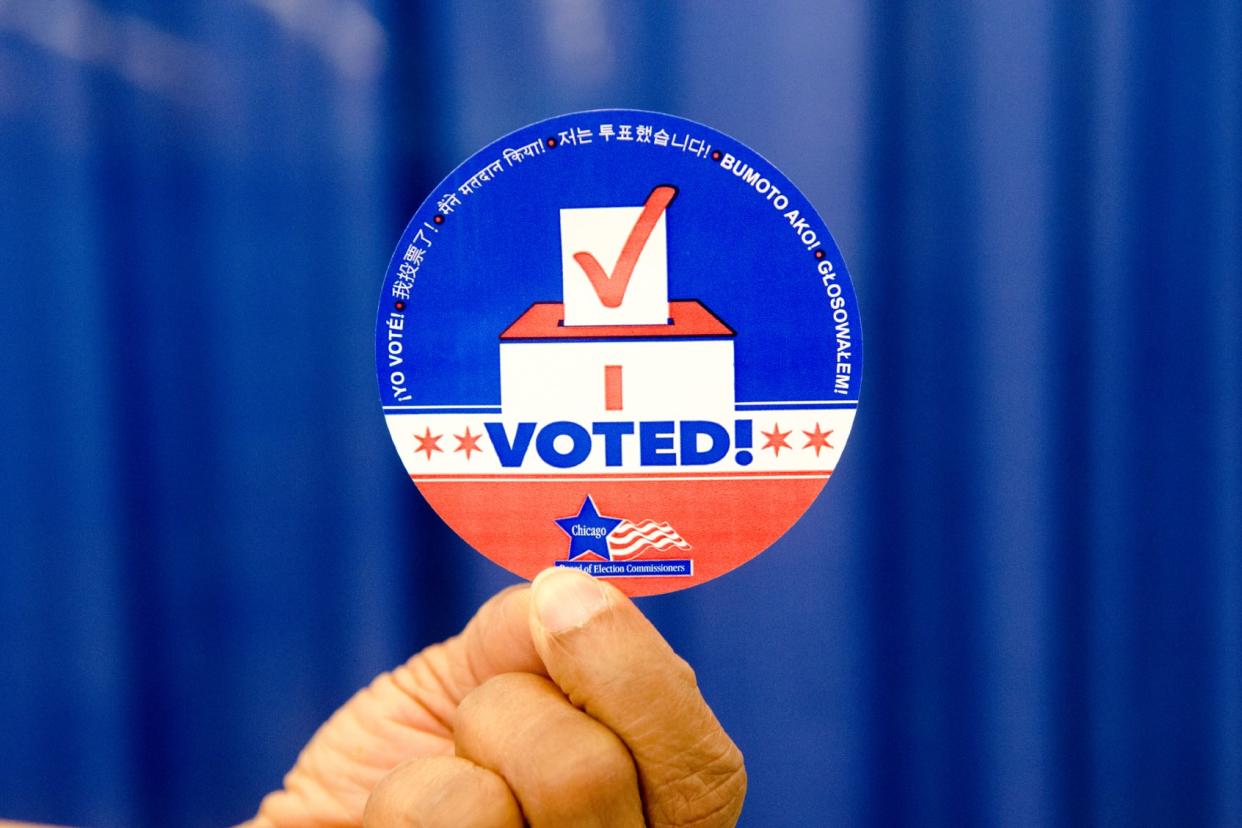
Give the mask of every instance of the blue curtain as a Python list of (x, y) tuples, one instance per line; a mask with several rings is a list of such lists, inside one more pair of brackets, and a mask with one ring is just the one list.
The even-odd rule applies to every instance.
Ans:
[(532, 120), (573, 109), (615, 105), (674, 111), (732, 134), (766, 154), (816, 202), (850, 262), (864, 315), (868, 360), (860, 418), (838, 474), (806, 518), (767, 554), (717, 583), (641, 603), (697, 670), (704, 691), (747, 756), (751, 785), (744, 825), (988, 824), (1242, 825), (1242, 49), (1242, 16), (1236, 3), (1004, 2), (612, 4), (597, 0), (546, 0), (513, 8), (343, 0), (238, 0), (194, 5), (135, 0), (9, 0), (0, 6), (0, 816), (97, 825), (218, 825), (247, 817), (322, 719), (372, 675), (460, 627), (483, 598), (513, 579), (459, 543), (422, 503), (392, 451), (377, 404), (370, 339), (381, 273), (404, 222), (438, 178), (480, 144)]

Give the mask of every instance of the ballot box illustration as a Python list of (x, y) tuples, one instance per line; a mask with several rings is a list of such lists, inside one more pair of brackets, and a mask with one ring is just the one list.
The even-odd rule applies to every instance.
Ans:
[[(694, 299), (669, 300), (665, 216), (662, 210), (641, 246), (634, 243), (635, 228), (643, 222), (642, 207), (564, 209), (560, 210), (563, 301), (536, 301), (499, 335), (501, 409), (508, 415), (539, 418), (626, 419), (665, 416), (671, 411), (711, 414), (734, 411), (734, 331), (701, 302)], [(601, 269), (615, 266), (612, 273), (590, 277), (591, 261), (581, 261), (585, 250), (596, 251)]]

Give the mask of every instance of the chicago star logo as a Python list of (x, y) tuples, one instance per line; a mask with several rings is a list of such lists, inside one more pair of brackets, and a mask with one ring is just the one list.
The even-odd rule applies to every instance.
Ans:
[(577, 515), (556, 519), (556, 523), (569, 538), (570, 544), (567, 560), (576, 561), (591, 553), (606, 561), (632, 559), (649, 550), (663, 553), (672, 550), (687, 552), (693, 548), (670, 524), (649, 519), (634, 523), (626, 519), (600, 514), (592, 496), (587, 495)]

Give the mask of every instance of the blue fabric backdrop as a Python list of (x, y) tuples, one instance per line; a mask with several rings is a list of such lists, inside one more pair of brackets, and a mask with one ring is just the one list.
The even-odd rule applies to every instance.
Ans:
[(747, 755), (752, 785), (744, 825), (991, 824), (1242, 825), (1242, 13), (1227, 0), (1189, 4), (1012, 0), (996, 3), (610, 4), (597, 0), (544, 0), (514, 8), (344, 0), (237, 0), (199, 5), (142, 0), (7, 0), (0, 12), (0, 815), (99, 825), (217, 825), (246, 817), (318, 723), (370, 676), (458, 628), (482, 599), (511, 579), (446, 532), (404, 476), (378, 412), (370, 344), (379, 279), (401, 227), (431, 185), (476, 147), (519, 125), (562, 111), (610, 104), (673, 111), (727, 131), (767, 154), (820, 208), (851, 265), (864, 316), (868, 361), (860, 418), (839, 472), (805, 521), (767, 555), (714, 584), (642, 604), (697, 669), (706, 694)]

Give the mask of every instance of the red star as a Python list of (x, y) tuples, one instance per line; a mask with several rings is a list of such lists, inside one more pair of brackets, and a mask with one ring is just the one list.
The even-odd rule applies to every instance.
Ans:
[(788, 448), (792, 449), (792, 446), (784, 439), (793, 432), (789, 431), (780, 432), (779, 424), (774, 424), (773, 432), (760, 432), (768, 439), (762, 448), (771, 448), (777, 457), (781, 448)]
[(453, 451), (458, 452), (464, 451), (466, 455), (466, 459), (469, 460), (472, 452), (476, 451), (481, 452), (478, 442), (481, 438), (483, 434), (472, 435), (468, 426), (464, 435), (453, 435), (458, 442), (458, 447)]
[(438, 445), (438, 441), (444, 435), (432, 435), (428, 426), (424, 435), (413, 435), (419, 444), (415, 449), (416, 452), (425, 452), (429, 461), (433, 451), (438, 452), (444, 451)]
[(809, 432), (803, 431), (804, 435), (809, 438), (808, 442), (803, 448), (814, 448), (817, 458), (819, 457), (821, 448), (826, 448), (830, 449), (835, 448), (828, 441), (828, 437), (833, 433), (833, 429), (822, 433), (818, 421), (815, 425), (815, 432)]

